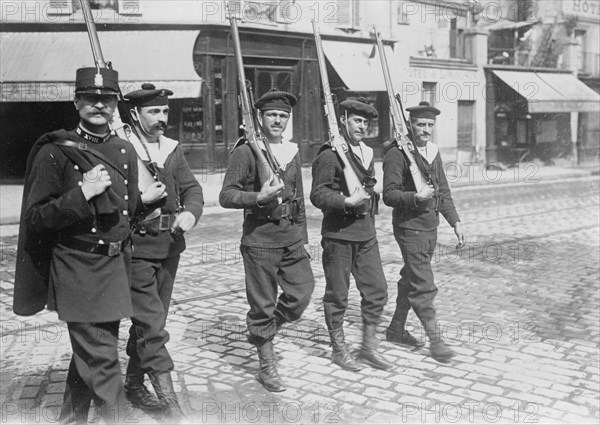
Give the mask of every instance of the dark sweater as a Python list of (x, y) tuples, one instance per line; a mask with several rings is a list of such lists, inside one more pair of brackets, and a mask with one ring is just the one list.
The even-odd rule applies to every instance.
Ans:
[[(385, 152), (383, 164), (384, 179), (383, 186), (383, 200), (386, 205), (394, 208), (393, 213), (393, 225), (400, 228), (429, 231), (436, 229), (439, 225), (439, 215), (435, 210), (435, 200), (416, 202), (416, 190), (407, 158), (394, 142)], [(441, 197), (438, 209), (452, 227), (460, 220), (455, 208), (448, 183), (444, 172), (441, 158), (439, 151), (431, 165), (423, 158), (423, 162), (429, 173), (437, 183)], [(420, 155), (417, 151), (412, 155)]]
[[(323, 237), (351, 241), (366, 241), (376, 236), (374, 214), (368, 214), (358, 217), (345, 209), (343, 200), (350, 195), (344, 177), (342, 163), (336, 152), (328, 148), (323, 148), (312, 163), (312, 188), (310, 198), (312, 204), (323, 212), (323, 217), (321, 233)], [(372, 160), (367, 171), (374, 176), (374, 165)], [(366, 191), (372, 194), (374, 189), (370, 188)]]
[[(165, 161), (164, 168), (160, 169), (161, 180), (166, 186), (167, 197), (160, 201), (161, 207), (161, 214), (175, 214), (177, 210), (177, 197), (179, 197), (183, 211), (188, 211), (192, 213), (197, 221), (202, 214), (204, 202), (202, 188), (190, 169), (182, 149), (179, 145), (169, 155)], [(133, 258), (156, 259), (163, 259), (178, 255), (186, 249), (185, 240), (183, 235), (174, 236), (170, 231), (160, 231), (157, 235), (133, 233), (133, 240), (134, 248)], [(156, 207), (148, 204), (147, 209), (151, 211)]]
[(242, 144), (234, 149), (230, 158), (219, 199), (220, 205), (225, 208), (238, 209), (245, 209), (241, 245), (278, 248), (290, 246), (300, 241), (308, 244), (301, 166), (299, 152), (295, 155), (291, 162), (287, 165), (282, 177), (285, 185), (281, 193), (282, 203), (297, 198), (299, 205), (299, 213), (294, 223), (286, 218), (276, 221), (271, 221), (264, 218), (264, 213), (278, 204), (276, 200), (260, 208), (257, 205), (257, 198), (261, 188), (255, 157), (250, 147), (246, 144)]

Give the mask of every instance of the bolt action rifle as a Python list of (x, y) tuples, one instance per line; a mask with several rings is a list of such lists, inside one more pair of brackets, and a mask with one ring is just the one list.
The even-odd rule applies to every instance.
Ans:
[(325, 60), (320, 33), (314, 19), (312, 22), (321, 79), (325, 103), (324, 110), (328, 123), (328, 140), (332, 148), (337, 154), (341, 161), (343, 166), (343, 173), (350, 195), (358, 191), (366, 197), (369, 196), (366, 191), (362, 182), (353, 169), (345, 153), (349, 148), (345, 140), (340, 133), (336, 117), (334, 105), (327, 73)]
[[(111, 127), (121, 139), (132, 141), (129, 139), (132, 135), (141, 141), (142, 140), (135, 127), (131, 113), (124, 100), (120, 87), (119, 88), (118, 94), (121, 101), (118, 102), (118, 109), (112, 118)], [(91, 11), (89, 0), (80, 0), (82, 8), (83, 15), (86, 25), (95, 64), (97, 68), (105, 68), (112, 69), (112, 64), (105, 61), (102, 51), (95, 23)], [(148, 186), (158, 180), (158, 171), (149, 169), (147, 164), (138, 157), (139, 187), (142, 191)]]
[(415, 151), (415, 146), (408, 136), (408, 131), (405, 125), (406, 122), (399, 97), (394, 91), (390, 75), (386, 56), (381, 38), (374, 25), (373, 26), (385, 82), (390, 106), (390, 113), (393, 125), (393, 132), (394, 138), (397, 142), (400, 149), (403, 150), (409, 162), (409, 166), (415, 186), (416, 191), (419, 192), (422, 188), (430, 183), (423, 175), (412, 153)]
[[(242, 122), (245, 135), (245, 139), (255, 155), (259, 177), (261, 185), (273, 178), (271, 186), (275, 186), (281, 184), (281, 179), (279, 175), (279, 165), (269, 149), (269, 143), (260, 130), (260, 126), (256, 125), (252, 107), (249, 97), (249, 85), (245, 78), (239, 33), (235, 16), (231, 15), (228, 10), (228, 17), (230, 24), (236, 62), (238, 76), (239, 92), (239, 99), (242, 116)], [(262, 143), (266, 151), (267, 157), (263, 152), (260, 145)]]

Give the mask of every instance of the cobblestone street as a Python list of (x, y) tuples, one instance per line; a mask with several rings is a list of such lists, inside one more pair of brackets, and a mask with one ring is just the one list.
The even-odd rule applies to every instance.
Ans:
[[(391, 230), (391, 209), (381, 204), (377, 224), (379, 245), (389, 288), (389, 298), (379, 330), (380, 350), (395, 367), (390, 373), (365, 367), (358, 373), (345, 372), (330, 362), (331, 351), (321, 305), (325, 284), (321, 262), (320, 241), (321, 212), (307, 205), (308, 227), (316, 288), (309, 306), (300, 322), (286, 325), (274, 341), (280, 373), (288, 389), (282, 393), (268, 393), (256, 380), (258, 361), (254, 348), (246, 341), (244, 272), (239, 249), (242, 212), (210, 207), (187, 238), (188, 247), (181, 260), (167, 328), (172, 336), (168, 346), (176, 365), (176, 390), (191, 423), (374, 423), (596, 423), (600, 420), (599, 207), (599, 181), (597, 176), (564, 181), (485, 185), (453, 189), (455, 202), (467, 233), (467, 246), (457, 253), (453, 231), (442, 218), (433, 269), (439, 289), (436, 304), (444, 339), (459, 353), (448, 365), (431, 360), (427, 346), (410, 350), (386, 343), (383, 333), (393, 314), (402, 259)], [(66, 327), (52, 311), (26, 318), (12, 314), (12, 290), (15, 264), (16, 226), (2, 226), (0, 270), (1, 358), (0, 398), (3, 423), (35, 423), (56, 422), (60, 408), (71, 351)], [(361, 338), (360, 296), (352, 285), (345, 329), (348, 341), (357, 348)], [(128, 423), (156, 423), (156, 419), (132, 409)], [(126, 363), (125, 346), (128, 321), (122, 321), (120, 346), (123, 371)], [(413, 312), (408, 316), (417, 336), (424, 338)]]

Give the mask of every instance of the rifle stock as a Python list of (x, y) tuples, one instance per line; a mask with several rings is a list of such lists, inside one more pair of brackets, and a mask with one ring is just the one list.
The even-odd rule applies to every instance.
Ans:
[(386, 56), (381, 38), (374, 25), (373, 26), (385, 82), (390, 106), (390, 113), (393, 125), (393, 129), (394, 137), (397, 142), (400, 149), (404, 151), (409, 163), (412, 176), (417, 193), (428, 184), (421, 172), (412, 153), (416, 149), (407, 136), (408, 132), (404, 124), (403, 112), (397, 99), (393, 88)]
[(364, 196), (368, 196), (361, 181), (354, 171), (345, 153), (349, 148), (346, 142), (339, 131), (333, 100), (330, 90), (330, 86), (327, 73), (325, 60), (320, 33), (314, 19), (312, 22), (318, 61), (324, 97), (324, 112), (327, 118), (328, 126), (328, 139), (330, 144), (342, 162), (344, 176), (350, 195), (357, 191), (361, 192)]
[(241, 46), (237, 24), (235, 17), (229, 14), (229, 18), (236, 61), (239, 89), (240, 92), (239, 97), (242, 115), (242, 120), (246, 139), (255, 156), (261, 185), (273, 178), (272, 187), (281, 184), (281, 180), (278, 174), (278, 170), (274, 168), (265, 156), (259, 144), (260, 140), (268, 150), (267, 141), (261, 133), (258, 126), (255, 125), (254, 117), (247, 90), (241, 51)]

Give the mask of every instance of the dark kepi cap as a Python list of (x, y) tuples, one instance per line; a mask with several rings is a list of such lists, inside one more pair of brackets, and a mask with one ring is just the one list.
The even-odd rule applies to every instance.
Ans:
[(168, 96), (173, 95), (173, 91), (166, 89), (157, 89), (152, 83), (142, 83), (141, 89), (131, 92), (124, 96), (124, 98), (131, 102), (132, 105), (137, 107), (160, 106), (168, 104)]
[(435, 119), (441, 112), (440, 110), (432, 106), (426, 101), (421, 101), (418, 106), (407, 108), (407, 112), (408, 110), (411, 118), (420, 118)]
[(354, 99), (346, 99), (340, 103), (340, 114), (345, 116), (346, 112), (349, 115), (353, 114), (361, 116), (369, 119), (373, 119), (378, 117), (378, 113), (376, 109), (368, 103), (368, 100), (362, 97)]
[(254, 107), (262, 111), (271, 110), (279, 110), (289, 112), (291, 112), (292, 107), (297, 104), (297, 98), (290, 93), (283, 91), (274, 91), (274, 90), (266, 93), (262, 96), (255, 102)]
[(119, 91), (118, 80), (118, 71), (111, 69), (105, 68), (85, 67), (76, 70), (75, 93), (83, 93), (103, 95), (109, 94), (118, 95)]

